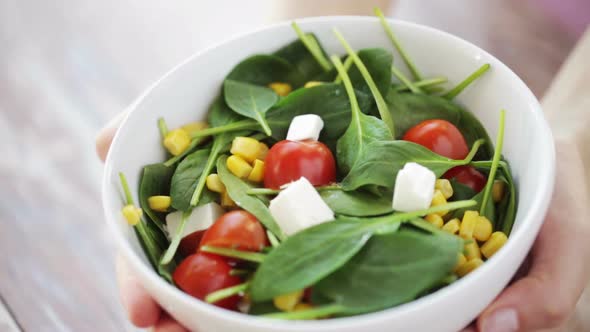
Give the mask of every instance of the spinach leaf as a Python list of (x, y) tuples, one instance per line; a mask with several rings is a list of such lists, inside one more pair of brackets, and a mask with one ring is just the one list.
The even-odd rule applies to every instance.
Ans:
[(284, 234), (270, 213), (266, 205), (258, 198), (247, 194), (247, 191), (254, 186), (232, 174), (226, 167), (227, 156), (220, 156), (217, 161), (217, 168), (218, 174), (221, 180), (226, 187), (228, 193), (231, 198), (237, 205), (251, 213), (270, 231), (278, 238), (281, 240), (286, 239)]
[(224, 85), (224, 89), (225, 99), (228, 106), (237, 113), (246, 117), (256, 120), (260, 125), (269, 137), (271, 134), (271, 130), (265, 118), (266, 113), (280, 98), (272, 89), (251, 84), (230, 80), (225, 80)]
[(420, 145), (407, 141), (395, 140), (397, 141), (376, 141), (368, 144), (366, 148), (361, 153), (352, 169), (342, 182), (343, 189), (347, 191), (354, 190), (367, 185), (375, 185), (391, 189), (393, 189), (397, 174), (404, 166), (407, 162), (415, 162), (432, 170), (438, 178), (448, 170), (453, 167), (468, 164), (479, 147), (481, 140), (475, 143), (469, 156), (463, 160), (454, 160), (439, 155)]
[(331, 70), (331, 65), (327, 58), (325, 53), (316, 38), (312, 38), (308, 35), (303, 32), (299, 27), (296, 22), (292, 22), (292, 28), (294, 29), (300, 40), (317, 62), (326, 72)]
[[(181, 162), (179, 164), (171, 179), (171, 185), (170, 194), (172, 202), (172, 206), (176, 209), (182, 211), (188, 211), (191, 206), (190, 202), (197, 185), (197, 181), (204, 170), (207, 160), (207, 158), (210, 153), (211, 149), (202, 149), (194, 152), (189, 155)], [(213, 201), (215, 196), (212, 192), (205, 188), (198, 205), (201, 205)]]
[[(386, 96), (391, 86), (391, 68), (393, 61), (393, 55), (388, 51), (381, 48), (369, 48), (367, 49), (363, 49), (358, 52), (358, 56), (367, 69), (373, 79), (377, 88), (382, 96)], [(353, 86), (357, 89), (367, 94), (371, 94), (370, 88), (363, 77), (357, 66), (351, 66), (351, 67), (348, 73)]]
[(454, 178), (450, 179), (450, 181), (453, 190), (453, 196), (451, 197), (452, 201), (454, 201), (470, 199), (476, 195), (476, 192), (470, 187), (460, 182), (459, 182)]
[(173, 167), (168, 167), (161, 163), (146, 165), (143, 169), (139, 189), (139, 199), (140, 205), (145, 213), (165, 236), (167, 232), (161, 213), (155, 211), (150, 208), (148, 201), (149, 197), (157, 195), (169, 195), (170, 191), (170, 184), (174, 169)]
[(253, 315), (257, 316), (270, 314), (273, 313), (277, 313), (282, 312), (278, 309), (277, 309), (273, 302), (274, 301), (267, 301), (265, 302), (255, 302), (251, 304), (248, 313), (249, 315)]
[(209, 108), (207, 121), (211, 127), (219, 127), (246, 119), (245, 117), (235, 112), (226, 104), (225, 99), (222, 92), (222, 94), (216, 98)]
[(322, 198), (326, 203), (336, 214), (343, 215), (360, 217), (384, 215), (393, 212), (391, 195), (378, 196), (364, 191), (349, 191), (347, 192), (339, 189), (337, 190), (322, 190), (318, 192)]
[(499, 179), (505, 182), (508, 190), (505, 194), (503, 198), (498, 204), (498, 215), (496, 221), (495, 230), (499, 230), (503, 232), (508, 236), (511, 232), (516, 216), (516, 211), (517, 201), (515, 184), (510, 170), (507, 164), (500, 167), (502, 173)]
[(258, 85), (265, 86), (273, 82), (281, 82), (288, 83), (294, 88), (300, 87), (305, 83), (305, 79), (301, 75), (295, 66), (286, 60), (278, 56), (272, 55), (254, 55), (247, 58), (234, 67), (231, 72), (227, 75), (226, 79)]
[(389, 130), (383, 121), (375, 117), (361, 113), (351, 81), (342, 64), (338, 57), (333, 56), (332, 60), (343, 82), (350, 101), (352, 118), (349, 127), (337, 143), (337, 159), (340, 173), (347, 174), (353, 166), (369, 143), (377, 141), (392, 140), (393, 138)]
[[(310, 81), (319, 75), (323, 74), (324, 70), (322, 67), (306, 47), (300, 38), (286, 45), (274, 53), (274, 55), (283, 58), (294, 66), (298, 71), (304, 81)], [(316, 43), (325, 57), (325, 52), (321, 46), (316, 36), (312, 33), (305, 33), (306, 38), (313, 39)]]
[(457, 261), (457, 256), (462, 250), (462, 241), (455, 236), (440, 233), (431, 234), (403, 229), (392, 234), (373, 237), (361, 251), (346, 264), (314, 286), (314, 291), (344, 307), (340, 314), (349, 315), (377, 311), (413, 300), (423, 292), (436, 286), (452, 271)]

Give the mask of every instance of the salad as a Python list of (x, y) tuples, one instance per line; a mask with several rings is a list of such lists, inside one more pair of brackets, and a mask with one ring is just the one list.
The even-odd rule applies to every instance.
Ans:
[[(212, 101), (206, 122), (192, 122), (170, 131), (163, 117), (157, 122), (169, 160), (143, 167), (136, 206), (124, 174), (120, 173), (125, 199), (122, 215), (133, 226), (143, 250), (158, 274), (184, 292), (216, 306), (249, 314), (281, 319), (313, 319), (349, 316), (378, 311), (404, 303), (436, 291), (474, 271), (502, 247), (511, 231), (516, 211), (516, 190), (508, 162), (502, 156), (505, 111), (500, 111), (500, 125), (494, 145), (479, 120), (453, 99), (491, 68), (487, 63), (452, 89), (445, 89), (446, 77), (423, 77), (401, 45), (379, 10), (375, 9), (385, 32), (402, 58), (394, 64), (391, 50), (383, 48), (354, 49), (336, 28), (333, 33), (347, 53), (328, 57), (314, 33), (304, 32), (293, 22), (297, 39), (273, 53), (251, 55), (229, 70), (218, 97)], [(397, 67), (399, 61), (409, 69), (409, 78)]]

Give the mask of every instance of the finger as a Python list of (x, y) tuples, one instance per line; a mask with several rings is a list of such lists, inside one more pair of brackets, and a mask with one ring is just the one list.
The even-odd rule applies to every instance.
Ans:
[(584, 261), (590, 253), (590, 246), (587, 239), (590, 235), (590, 231), (586, 219), (588, 211), (586, 189), (579, 184), (584, 183), (584, 173), (577, 150), (565, 149), (558, 157), (557, 184), (555, 194), (545, 223), (542, 228), (531, 254), (532, 264), (529, 274), (505, 290), (499, 297), (478, 319), (479, 330), (483, 332), (494, 331), (533, 331), (557, 327), (563, 324), (572, 312), (590, 274), (589, 267)]
[(128, 314), (130, 321), (135, 325), (139, 327), (150, 327), (155, 325), (158, 321), (161, 315), (161, 310), (159, 306), (151, 297), (139, 283), (128, 268), (127, 263), (117, 254), (116, 266), (117, 270), (117, 277), (120, 290), (121, 301)]
[(97, 154), (101, 161), (105, 161), (108, 151), (117, 130), (122, 120), (124, 119), (127, 112), (122, 112), (116, 116), (106, 125), (101, 130), (98, 134), (95, 141)]
[(154, 328), (153, 332), (188, 332), (188, 330), (186, 329), (178, 323), (171, 317), (168, 314), (164, 313)]

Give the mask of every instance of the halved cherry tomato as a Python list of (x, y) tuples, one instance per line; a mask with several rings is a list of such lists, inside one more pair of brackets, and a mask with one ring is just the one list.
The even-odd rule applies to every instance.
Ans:
[(284, 140), (273, 145), (265, 159), (265, 166), (264, 185), (268, 188), (277, 189), (281, 186), (304, 177), (308, 180), (315, 186), (327, 185), (336, 181), (336, 165), (334, 157), (332, 153), (326, 145), (318, 141), (292, 141)]
[(240, 250), (255, 251), (259, 251), (269, 244), (266, 232), (261, 223), (257, 220), (255, 216), (244, 210), (236, 210), (224, 214), (206, 231), (201, 240), (200, 246), (208, 245), (212, 246), (234, 248)]
[(452, 168), (445, 173), (443, 177), (447, 179), (455, 179), (459, 182), (469, 187), (477, 193), (481, 191), (486, 186), (487, 180), (484, 175), (471, 166), (459, 166)]
[[(230, 276), (231, 266), (222, 258), (218, 256), (205, 253), (196, 253), (183, 260), (173, 273), (173, 279), (175, 284), (182, 290), (190, 295), (202, 300), (212, 292), (237, 285), (241, 283), (241, 278), (234, 276)], [(236, 310), (240, 297), (237, 295), (219, 301), (212, 304), (231, 310)]]
[(197, 231), (190, 234), (184, 237), (179, 244), (178, 251), (182, 257), (186, 257), (191, 255), (195, 253), (199, 246), (201, 240), (206, 230), (200, 230), (202, 231)]
[(460, 131), (450, 122), (443, 120), (436, 119), (434, 120), (427, 120), (422, 122), (408, 130), (403, 137), (404, 140), (410, 141), (421, 145), (440, 155), (453, 159), (463, 159), (468, 155), (469, 151), (466, 141)]

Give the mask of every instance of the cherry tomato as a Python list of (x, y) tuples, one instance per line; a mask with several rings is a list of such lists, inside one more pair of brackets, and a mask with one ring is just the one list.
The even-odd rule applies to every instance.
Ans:
[[(190, 295), (202, 300), (204, 300), (206, 296), (215, 291), (237, 285), (241, 283), (241, 278), (234, 276), (230, 276), (231, 266), (222, 258), (218, 256), (205, 253), (196, 253), (183, 260), (173, 273), (173, 279), (175, 284), (182, 290)], [(240, 299), (241, 298), (237, 295), (219, 301), (212, 304), (231, 310), (235, 310)]]
[(434, 120), (427, 120), (422, 122), (408, 130), (403, 137), (404, 140), (410, 141), (421, 145), (440, 155), (453, 159), (463, 159), (468, 155), (469, 151), (466, 141), (460, 131), (450, 122), (443, 120), (436, 119)]
[(178, 250), (182, 257), (186, 257), (193, 254), (197, 251), (200, 242), (206, 230), (200, 230), (202, 231), (197, 231), (190, 234), (184, 237), (181, 241), (179, 245)]
[(224, 214), (206, 231), (201, 240), (200, 246), (208, 245), (212, 246), (234, 248), (240, 250), (255, 251), (259, 251), (269, 244), (265, 229), (255, 216), (246, 211), (240, 210), (236, 210)]
[(277, 189), (281, 186), (304, 177), (308, 180), (315, 186), (327, 185), (336, 181), (336, 165), (334, 157), (328, 147), (324, 144), (318, 141), (292, 141), (284, 140), (273, 145), (265, 159), (265, 166), (264, 185), (268, 188)]
[(487, 180), (485, 176), (474, 168), (470, 166), (459, 166), (452, 168), (445, 173), (443, 177), (447, 179), (455, 179), (459, 182), (469, 187), (476, 192), (480, 192), (485, 186), (487, 182)]

